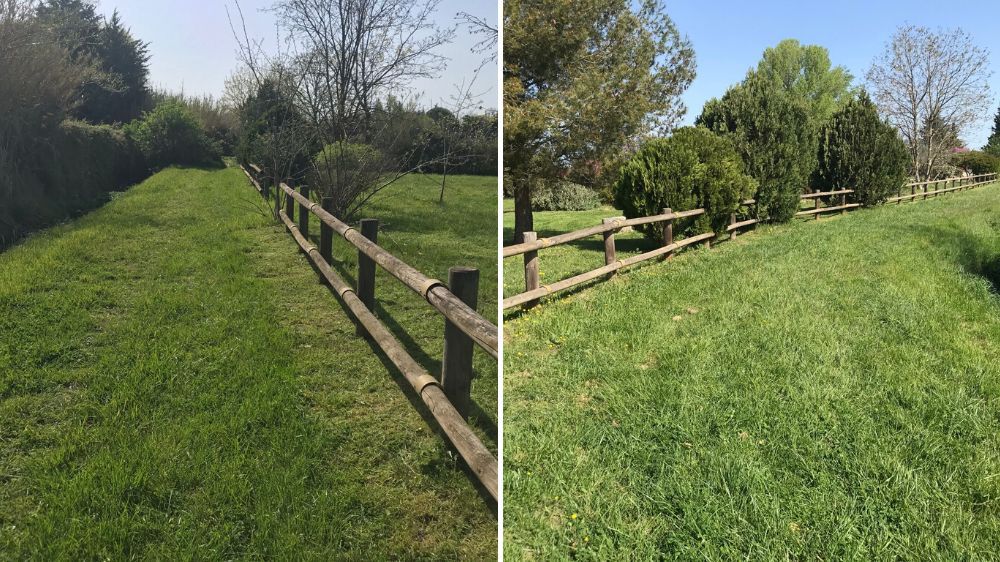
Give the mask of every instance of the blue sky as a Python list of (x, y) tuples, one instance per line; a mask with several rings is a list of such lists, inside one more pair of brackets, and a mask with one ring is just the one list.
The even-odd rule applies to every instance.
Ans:
[[(786, 38), (794, 38), (804, 43), (821, 45), (829, 49), (832, 64), (845, 66), (855, 77), (855, 83), (860, 83), (875, 57), (880, 54), (896, 28), (904, 23), (947, 28), (960, 27), (972, 35), (979, 46), (989, 49), (993, 75), (990, 81), (993, 100), (989, 113), (991, 119), (1000, 101), (1000, 0), (986, 0), (955, 2), (854, 0), (821, 2), (791, 1), (727, 2), (679, 0), (667, 2), (667, 10), (682, 33), (688, 35), (696, 51), (698, 76), (683, 97), (688, 109), (686, 123), (692, 123), (708, 99), (722, 95), (728, 86), (741, 80), (749, 68), (756, 65), (765, 49)], [(971, 147), (978, 148), (985, 143), (991, 124), (985, 121), (962, 136)]]
[[(226, 16), (226, 4), (236, 17), (233, 0), (99, 0), (99, 11), (109, 16), (116, 7), (136, 38), (149, 42), (152, 56), (150, 63), (151, 83), (155, 86), (197, 95), (204, 94), (221, 95), (225, 79), (237, 68), (236, 47)], [(423, 80), (413, 84), (413, 95), (420, 94), (424, 104), (431, 105), (448, 100), (464, 77), (471, 77), (483, 58), (469, 51), (477, 41), (463, 28), (459, 28), (456, 40), (440, 53), (451, 59), (447, 69), (438, 80)], [(439, 22), (445, 26), (456, 25), (455, 15), (461, 11), (484, 17), (495, 26), (497, 19), (497, 5), (495, 0), (443, 0), (438, 10)], [(273, 5), (273, 0), (240, 0), (251, 35), (264, 39), (266, 48), (275, 46), (274, 17), (259, 10)], [(497, 107), (496, 64), (483, 69), (476, 83), (476, 93), (484, 93), (485, 106)]]

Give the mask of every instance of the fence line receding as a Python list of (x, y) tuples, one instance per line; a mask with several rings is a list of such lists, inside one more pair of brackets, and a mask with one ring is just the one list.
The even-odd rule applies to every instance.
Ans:
[[(629, 219), (618, 217), (604, 219), (601, 224), (545, 238), (537, 238), (537, 232), (524, 232), (523, 242), (503, 247), (502, 259), (523, 255), (525, 291), (503, 299), (501, 308), (506, 309), (517, 306), (531, 307), (538, 303), (540, 298), (604, 276), (609, 277), (622, 268), (661, 256), (668, 259), (677, 251), (685, 247), (700, 243), (707, 249), (719, 236), (716, 232), (709, 232), (689, 237), (677, 242), (673, 241), (673, 228), (675, 220), (703, 215), (706, 210), (701, 208), (678, 212), (665, 208), (660, 214)], [(599, 234), (604, 238), (604, 266), (548, 284), (541, 284), (539, 269), (539, 250), (565, 244)], [(951, 192), (964, 190), (997, 181), (999, 174), (993, 173), (912, 183), (902, 186), (895, 197), (888, 198), (887, 203), (931, 197)], [(618, 259), (614, 235), (624, 228), (653, 223), (662, 223), (660, 247), (625, 259)], [(830, 191), (817, 191), (802, 194), (800, 198), (802, 209), (794, 214), (803, 217), (814, 216), (818, 219), (824, 213), (844, 213), (862, 206), (857, 202), (848, 202), (848, 196), (854, 193), (854, 189), (839, 189)], [(742, 202), (740, 215), (749, 217), (737, 221), (737, 213), (731, 214), (726, 230), (730, 238), (735, 238), (741, 229), (758, 224), (766, 219), (755, 218), (750, 210), (757, 202), (751, 199)], [(910, 194), (901, 193), (908, 188)]]
[[(470, 427), (466, 419), (472, 404), (470, 393), (473, 376), (473, 347), (477, 346), (496, 360), (498, 356), (498, 327), (475, 311), (478, 289), (478, 270), (467, 267), (452, 267), (449, 272), (449, 284), (428, 277), (377, 245), (378, 222), (373, 219), (361, 219), (360, 231), (338, 219), (326, 209), (328, 198), (321, 205), (310, 200), (308, 186), (300, 186), (298, 192), (284, 182), (271, 180), (260, 167), (251, 164), (241, 168), (255, 188), (268, 199), (274, 186), (274, 211), (305, 254), (359, 323), (359, 333), (368, 335), (401, 373), (427, 407), (444, 433), (479, 481), (495, 501), (498, 497), (498, 461)], [(445, 318), (444, 351), (440, 378), (429, 374), (375, 315), (375, 266), (380, 266), (425, 300)], [(352, 287), (331, 268), (333, 232), (359, 250), (357, 287)], [(320, 219), (319, 248), (309, 240), (309, 215), (314, 215)], [(297, 206), (298, 222), (294, 221)]]

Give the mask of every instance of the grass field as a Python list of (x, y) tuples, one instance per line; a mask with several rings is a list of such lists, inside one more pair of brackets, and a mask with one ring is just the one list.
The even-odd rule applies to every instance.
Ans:
[[(263, 203), (238, 170), (166, 169), (92, 214), (36, 235), (0, 256), (0, 560), (496, 558), (496, 517), (399, 374), (361, 337), (335, 297), (322, 285), (288, 234), (263, 212)], [(365, 214), (384, 220), (379, 243), (428, 274), (446, 280), (448, 265), (468, 264), (482, 268), (481, 312), (495, 315), (496, 178), (452, 177), (445, 207), (438, 207), (433, 178), (413, 177), (383, 193)], [(436, 373), (444, 321), (419, 298), (380, 271), (376, 290), (380, 314), (417, 358)], [(480, 357), (473, 397), (483, 409), (475, 421), (488, 445), (495, 448), (497, 365)], [(357, 255), (338, 239), (334, 248), (352, 279)]]
[[(505, 555), (510, 559), (605, 559), (988, 560), (1000, 558), (1000, 228), (1000, 184), (923, 202), (859, 211), (841, 217), (769, 227), (706, 251), (685, 252), (670, 262), (632, 268), (611, 281), (549, 299), (528, 314), (509, 314), (505, 326)], [(577, 256), (541, 251), (541, 269), (546, 272), (577, 267)], [(538, 214), (538, 230), (574, 228), (575, 214)], [(505, 270), (520, 273), (520, 259), (508, 259)], [(599, 252), (588, 264), (601, 265)]]

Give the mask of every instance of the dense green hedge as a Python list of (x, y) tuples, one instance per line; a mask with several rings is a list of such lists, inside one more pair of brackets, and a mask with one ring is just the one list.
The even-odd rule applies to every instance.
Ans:
[(19, 160), (16, 166), (9, 164), (0, 169), (1, 182), (9, 186), (0, 202), (0, 248), (5, 246), (24, 233), (90, 209), (102, 202), (110, 192), (136, 182), (147, 175), (145, 162), (139, 148), (119, 129), (105, 125), (97, 126), (78, 121), (64, 121), (50, 136), (49, 142), (38, 144), (30, 161)]

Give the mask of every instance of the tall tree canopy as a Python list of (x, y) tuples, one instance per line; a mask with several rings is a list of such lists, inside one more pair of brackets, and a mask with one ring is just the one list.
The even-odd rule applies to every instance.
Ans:
[(688, 40), (681, 36), (659, 0), (646, 0), (636, 3), (626, 0), (508, 0), (504, 2), (503, 98), (504, 102), (504, 166), (515, 195), (515, 238), (532, 229), (531, 189), (534, 182), (555, 179), (577, 165), (595, 166), (620, 153), (627, 144), (653, 129), (670, 130), (686, 111), (679, 97), (695, 77), (695, 54)]
[(93, 3), (85, 0), (45, 0), (37, 9), (38, 18), (49, 27), (59, 43), (67, 49), (73, 62), (91, 66), (95, 71), (91, 79), (81, 83), (78, 94), (78, 101), (72, 116), (96, 123), (124, 123), (139, 117), (147, 104), (149, 93), (147, 86), (149, 53), (147, 44), (133, 37), (130, 32), (122, 23), (116, 10), (106, 23), (97, 12)]
[(792, 97), (807, 102), (811, 126), (818, 130), (851, 98), (850, 86), (853, 78), (844, 66), (832, 66), (827, 48), (816, 45), (803, 45), (793, 39), (786, 39), (774, 47), (766, 49), (757, 67), (757, 73), (763, 79), (789, 93)]
[(971, 125), (980, 121), (988, 109), (990, 71), (987, 51), (976, 44), (972, 37), (960, 29), (936, 32), (924, 27), (905, 26), (898, 29), (880, 57), (874, 62), (867, 74), (867, 80), (874, 99), (880, 110), (899, 130), (910, 151), (912, 172), (918, 180), (931, 178), (938, 173), (939, 166), (949, 153), (951, 139)]

